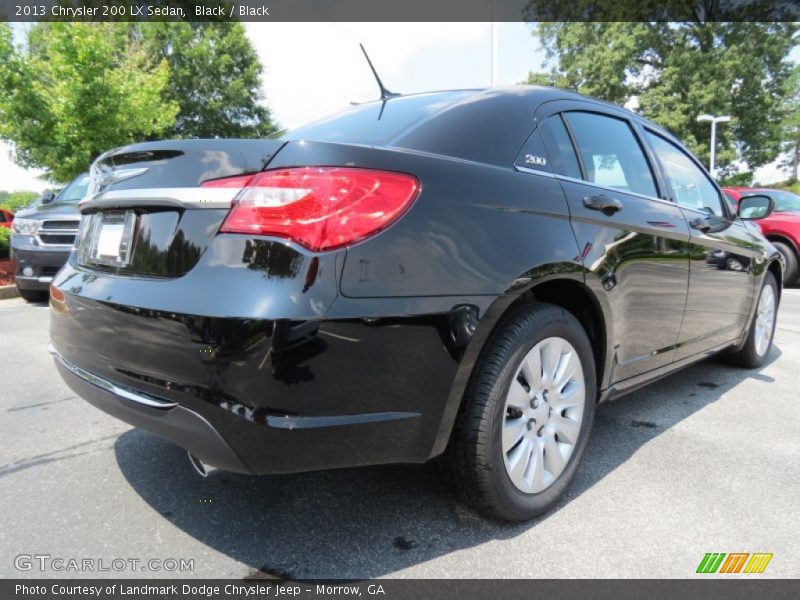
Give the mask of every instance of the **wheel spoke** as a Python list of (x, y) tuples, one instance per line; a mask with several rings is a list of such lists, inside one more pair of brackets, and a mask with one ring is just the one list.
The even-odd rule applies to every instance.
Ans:
[(563, 417), (558, 414), (554, 414), (550, 420), (550, 424), (554, 430), (558, 435), (558, 442), (565, 442), (574, 445), (577, 441), (581, 427), (580, 423), (567, 417)]
[(524, 485), (524, 474), (530, 461), (533, 448), (533, 441), (526, 439), (515, 448), (508, 454), (508, 468), (509, 474), (513, 482), (517, 485)]
[(503, 451), (507, 454), (519, 441), (527, 430), (527, 425), (528, 419), (522, 416), (515, 419), (506, 419), (503, 428)]
[(556, 389), (560, 392), (565, 385), (573, 378), (580, 366), (579, 360), (575, 351), (571, 351), (561, 357), (558, 371), (554, 378), (554, 384)]
[(560, 448), (554, 437), (550, 436), (547, 439), (544, 445), (544, 454), (545, 466), (555, 480), (560, 475), (566, 464)]
[(539, 492), (545, 488), (544, 475), (544, 447), (540, 439), (538, 439), (532, 442), (533, 446), (531, 459), (525, 475), (526, 482), (531, 492)]
[(528, 406), (530, 401), (529, 394), (525, 389), (520, 382), (514, 379), (511, 384), (507, 398), (507, 406), (517, 409), (522, 409)]
[(538, 392), (542, 386), (542, 366), (541, 351), (538, 346), (532, 349), (525, 358), (522, 363), (521, 370), (523, 377), (533, 393)]
[(560, 338), (549, 338), (543, 349), (542, 356), (543, 373), (550, 383), (552, 382), (556, 375), (561, 357), (561, 348), (562, 346)]
[(578, 407), (582, 408), (584, 404), (584, 397), (585, 385), (583, 381), (569, 381), (565, 386), (559, 395), (553, 400), (552, 405), (553, 410), (560, 413), (565, 410)]

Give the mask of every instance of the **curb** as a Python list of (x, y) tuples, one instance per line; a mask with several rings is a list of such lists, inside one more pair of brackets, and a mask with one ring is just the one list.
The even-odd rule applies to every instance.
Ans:
[(0, 286), (0, 300), (14, 298), (18, 296), (18, 290), (15, 284)]

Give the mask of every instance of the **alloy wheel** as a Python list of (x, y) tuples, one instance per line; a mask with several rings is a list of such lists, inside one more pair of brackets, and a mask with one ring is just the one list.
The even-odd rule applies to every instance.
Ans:
[(507, 474), (516, 488), (525, 493), (539, 493), (553, 484), (566, 467), (579, 439), (586, 400), (586, 390), (583, 367), (576, 349), (565, 338), (551, 337), (539, 342), (526, 354), (517, 369), (506, 397), (502, 437), (502, 450)]
[(775, 296), (772, 286), (766, 284), (762, 291), (757, 310), (755, 328), (755, 350), (758, 355), (762, 356), (768, 351), (774, 326), (775, 316)]

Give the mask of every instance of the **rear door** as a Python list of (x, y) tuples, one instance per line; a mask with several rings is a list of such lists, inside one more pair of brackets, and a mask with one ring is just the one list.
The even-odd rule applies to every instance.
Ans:
[(721, 192), (697, 161), (676, 144), (655, 132), (646, 129), (645, 137), (660, 164), (670, 190), (671, 196), (680, 207), (691, 232), (691, 258), (689, 290), (685, 315), (680, 334), (676, 360), (708, 350), (737, 338), (746, 324), (755, 289), (754, 261), (761, 253), (746, 225), (732, 214)]
[(568, 201), (574, 233), (582, 253), (588, 284), (602, 296), (613, 317), (607, 329), (613, 351), (609, 381), (602, 382), (606, 386), (672, 362), (686, 300), (688, 283), (688, 227), (677, 205), (662, 198), (662, 184), (632, 124), (623, 113), (611, 113), (592, 105), (581, 108), (570, 103), (557, 113), (539, 115), (541, 131), (553, 168), (561, 171), (560, 180)]

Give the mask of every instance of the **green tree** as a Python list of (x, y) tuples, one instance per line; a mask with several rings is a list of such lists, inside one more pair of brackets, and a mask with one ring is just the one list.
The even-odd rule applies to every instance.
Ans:
[(15, 48), (8, 25), (0, 24), (0, 138), (13, 144), (16, 162), (22, 166), (46, 168), (53, 180), (65, 182), (87, 169), (94, 158), (104, 150), (162, 133), (174, 122), (179, 106), (164, 97), (169, 70), (165, 61), (151, 58), (142, 44), (128, 41), (125, 28), (113, 23), (41, 23), (31, 28), (26, 49)]
[(724, 171), (737, 158), (743, 158), (751, 169), (770, 162), (778, 156), (786, 136), (784, 127), (786, 87), (791, 68), (788, 56), (795, 42), (797, 27), (794, 23), (732, 22), (705, 23), (684, 21), (657, 23), (599, 22), (539, 23), (534, 32), (544, 47), (550, 68), (547, 72), (530, 74), (529, 83), (559, 86), (619, 104), (623, 103), (632, 95), (640, 96), (642, 114), (666, 128), (684, 141), (696, 155), (708, 162), (710, 130), (708, 123), (696, 123), (696, 117), (702, 113), (732, 115), (733, 121), (718, 128), (717, 166)]
[(14, 192), (0, 191), (0, 207), (15, 213), (19, 210), (28, 206), (36, 199), (38, 195), (36, 192), (22, 191)]
[(164, 97), (180, 106), (175, 123), (167, 129), (170, 137), (263, 137), (277, 130), (269, 111), (263, 103), (261, 88), (263, 68), (253, 47), (246, 35), (242, 23), (223, 21), (198, 23), (179, 22), (163, 23), (153, 22), (133, 25), (133, 37), (141, 40), (151, 53), (169, 64), (169, 84)]

